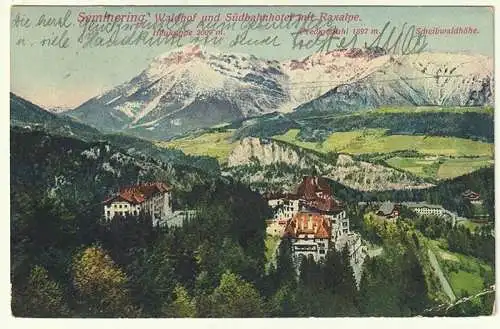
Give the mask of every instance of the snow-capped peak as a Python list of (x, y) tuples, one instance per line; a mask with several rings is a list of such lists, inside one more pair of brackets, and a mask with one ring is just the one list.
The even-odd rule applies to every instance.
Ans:
[(178, 63), (183, 62), (187, 62), (194, 58), (206, 58), (208, 51), (203, 47), (197, 44), (188, 44), (183, 47), (174, 49), (164, 53), (158, 56), (153, 59), (152, 64), (159, 63), (172, 62), (176, 62)]
[[(169, 134), (276, 111), (291, 111), (323, 97), (339, 99), (328, 103), (328, 109), (334, 111), (342, 107), (359, 108), (356, 106), (403, 105), (467, 106), (492, 102), (493, 96), (493, 62), (491, 58), (475, 55), (432, 53), (423, 53), (404, 56), (387, 55), (383, 49), (348, 49), (317, 53), (298, 60), (279, 61), (260, 58), (246, 54), (222, 52), (195, 44), (189, 44), (156, 56), (147, 68), (131, 80), (84, 104), (73, 113), (82, 114), (79, 118), (99, 127), (108, 126), (115, 130), (128, 129), (147, 126), (150, 131), (167, 130)], [(108, 120), (102, 120), (104, 112), (109, 112)]]

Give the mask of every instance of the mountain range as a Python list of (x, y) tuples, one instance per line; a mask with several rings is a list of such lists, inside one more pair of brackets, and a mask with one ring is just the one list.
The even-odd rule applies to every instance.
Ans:
[(98, 130), (76, 120), (64, 115), (57, 115), (46, 110), (22, 98), (11, 92), (10, 95), (10, 126), (20, 126), (26, 129), (35, 129), (39, 128), (50, 131), (54, 134), (66, 136), (75, 136), (81, 139), (91, 139), (100, 134)]
[(281, 61), (262, 59), (251, 55), (210, 51), (197, 45), (189, 45), (168, 52), (153, 59), (149, 66), (132, 79), (87, 101), (66, 114), (106, 132), (120, 131), (155, 139), (167, 139), (190, 130), (209, 127), (274, 112), (321, 112), (344, 113), (386, 106), (484, 106), (493, 104), (493, 59), (485, 56), (444, 53), (422, 53), (403, 56), (388, 55), (383, 49), (351, 49), (317, 53), (302, 59)]

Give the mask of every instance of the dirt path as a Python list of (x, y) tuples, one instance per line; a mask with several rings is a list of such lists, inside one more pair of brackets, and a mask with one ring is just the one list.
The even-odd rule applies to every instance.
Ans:
[(455, 296), (451, 287), (448, 281), (444, 275), (437, 259), (434, 253), (431, 249), (428, 249), (428, 253), (431, 265), (432, 266), (440, 281), (443, 290), (450, 299), (451, 302), (454, 302), (456, 300), (456, 296)]

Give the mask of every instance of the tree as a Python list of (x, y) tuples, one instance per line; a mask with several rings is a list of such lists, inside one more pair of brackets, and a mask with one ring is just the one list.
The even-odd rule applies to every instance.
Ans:
[(253, 285), (243, 280), (238, 276), (228, 271), (226, 271), (222, 276), (219, 285), (210, 296), (210, 303), (212, 307), (212, 317), (259, 317), (263, 315), (261, 298), (258, 292)]
[(327, 254), (325, 259), (325, 263), (323, 269), (323, 276), (326, 288), (333, 293), (337, 292), (340, 285), (342, 281), (342, 255), (333, 247), (331, 247)]
[(293, 317), (298, 316), (299, 309), (299, 305), (297, 303), (294, 289), (291, 285), (287, 284), (279, 288), (275, 294), (272, 297), (269, 303), (269, 309), (268, 314), (273, 317)]
[(77, 254), (74, 258), (72, 266), (73, 282), (75, 288), (78, 294), (83, 313), (88, 316), (111, 317), (125, 317), (138, 315), (138, 311), (131, 305), (129, 298), (129, 293), (126, 287), (127, 283), (127, 278), (121, 269), (117, 267), (110, 257), (100, 247), (92, 246)]
[(373, 259), (367, 258), (364, 264), (364, 270), (360, 285), (360, 300), (362, 301), (359, 306), (362, 315), (367, 316), (403, 316), (400, 305), (399, 295), (401, 291), (399, 283), (399, 278), (391, 276), (391, 268), (385, 258), (378, 257)]
[(174, 291), (175, 298), (173, 302), (166, 307), (165, 313), (167, 317), (196, 317), (196, 306), (194, 300), (190, 298), (188, 293), (185, 288), (181, 285), (177, 285)]
[(48, 197), (43, 197), (39, 200), (32, 200), (27, 195), (21, 194), (25, 197), (13, 203), (24, 201), (25, 204), (16, 206), (18, 213), (12, 220), (11, 229), (12, 263), (12, 280), (15, 285), (28, 279), (33, 264), (38, 264), (50, 272), (52, 277), (61, 282), (67, 279), (66, 274), (67, 264), (71, 258), (71, 253), (75, 245), (76, 238), (73, 216), (64, 203), (54, 198)]
[(126, 268), (129, 278), (130, 295), (133, 303), (139, 306), (145, 314), (155, 317), (163, 315), (162, 305), (168, 304), (172, 301), (172, 297), (176, 282), (175, 277), (175, 261), (169, 257), (170, 251), (166, 246), (165, 241), (161, 240), (149, 249), (137, 249), (133, 255), (133, 261)]
[(405, 253), (402, 259), (401, 270), (402, 268), (402, 304), (408, 307), (413, 314), (420, 314), (425, 309), (429, 302), (427, 295), (427, 285), (422, 267), (415, 253), (411, 247)]
[(43, 267), (35, 266), (31, 271), (26, 289), (20, 292), (14, 287), (13, 292), (12, 311), (15, 316), (32, 317), (62, 317), (69, 316), (70, 312), (64, 298), (63, 292), (59, 284), (49, 279), (48, 273)]
[(340, 270), (341, 280), (337, 290), (340, 295), (344, 297), (346, 301), (350, 301), (355, 307), (358, 302), (358, 292), (356, 282), (354, 275), (354, 271), (350, 263), (350, 256), (347, 244), (342, 250), (341, 256), (341, 260), (342, 266), (339, 270)]
[(277, 282), (283, 284), (289, 283), (293, 289), (296, 285), (296, 281), (297, 275), (293, 261), (292, 257), (290, 240), (287, 237), (281, 240), (278, 251), (276, 271)]

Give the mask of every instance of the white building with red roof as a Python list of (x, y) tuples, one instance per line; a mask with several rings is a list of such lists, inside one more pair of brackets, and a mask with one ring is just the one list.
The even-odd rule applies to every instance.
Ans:
[(315, 261), (318, 261), (326, 256), (331, 238), (332, 230), (330, 220), (320, 213), (316, 212), (301, 211), (294, 215), (285, 228), (284, 237), (289, 238), (292, 246), (292, 254), (296, 263), (299, 264), (302, 258), (312, 256)]
[(482, 202), (480, 194), (469, 189), (462, 193), (462, 197), (465, 199), (469, 200), (472, 204), (482, 204)]
[(156, 182), (152, 183), (146, 183), (120, 189), (118, 193), (109, 198), (104, 201), (104, 216), (107, 221), (111, 220), (116, 215), (122, 216), (133, 215), (137, 215), (142, 211), (152, 216), (153, 225), (160, 224), (161, 226), (172, 213), (172, 201), (171, 188), (163, 183)]

